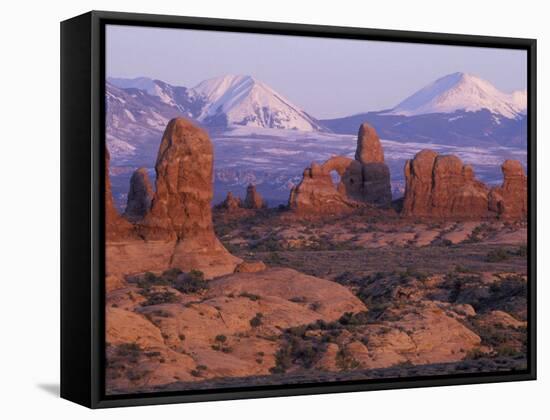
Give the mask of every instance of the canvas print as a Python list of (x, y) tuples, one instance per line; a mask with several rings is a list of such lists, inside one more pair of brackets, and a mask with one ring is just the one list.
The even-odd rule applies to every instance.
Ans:
[(115, 25), (106, 26), (105, 101), (105, 390), (110, 395), (405, 378), (521, 371), (528, 367), (527, 111), (527, 52), (520, 50)]

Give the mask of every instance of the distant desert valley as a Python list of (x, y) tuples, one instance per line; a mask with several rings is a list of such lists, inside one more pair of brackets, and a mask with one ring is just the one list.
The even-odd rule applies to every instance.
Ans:
[[(406, 143), (400, 136), (414, 136), (410, 130), (397, 133), (391, 124), (417, 124), (426, 114), (415, 114), (411, 99), (391, 112), (367, 114), (328, 122), (318, 120), (298, 109), (282, 110), (264, 101), (247, 78), (210, 81), (194, 92), (149, 81), (110, 80), (107, 90), (107, 138), (105, 174), (106, 256), (106, 393), (123, 394), (254, 386), (519, 371), (527, 368), (527, 241), (528, 194), (525, 158), (524, 117), (515, 97), (499, 96), (493, 108), (484, 103), (477, 109), (426, 113), (436, 128), (464, 119), (492, 121), (494, 132), (485, 126), (484, 146), (471, 146), (479, 140), (464, 131), (452, 130), (450, 143), (420, 142), (425, 133)], [(487, 87), (468, 76), (452, 75), (456, 95)], [(315, 147), (329, 150), (329, 154), (311, 155), (301, 146), (317, 136), (323, 141)], [(239, 86), (238, 109), (221, 102), (235, 83)], [(246, 157), (252, 172), (229, 166), (234, 155), (238, 166)], [(389, 160), (385, 144), (403, 154)], [(472, 155), (489, 157), (486, 162), (469, 163)], [(234, 133), (239, 132), (234, 148), (228, 153)], [(242, 96), (243, 86), (253, 93)], [(272, 92), (262, 85), (260, 93)]]

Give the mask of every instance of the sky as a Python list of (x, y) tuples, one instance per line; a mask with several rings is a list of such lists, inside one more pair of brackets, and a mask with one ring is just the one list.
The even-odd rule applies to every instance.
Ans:
[(505, 93), (527, 87), (527, 55), (525, 51), (513, 50), (356, 40), (219, 32), (192, 30), (108, 25), (106, 32), (106, 77), (148, 77), (179, 86), (193, 87), (203, 80), (228, 74), (250, 75), (265, 83), (316, 118), (332, 118), (392, 108), (404, 99), (426, 85), (445, 75), (456, 72), (471, 73), (489, 81)]

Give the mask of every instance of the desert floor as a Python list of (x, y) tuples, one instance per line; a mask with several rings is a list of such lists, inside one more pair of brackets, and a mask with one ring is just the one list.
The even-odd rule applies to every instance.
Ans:
[(116, 325), (129, 325), (125, 331), (109, 331), (111, 338), (107, 348), (107, 390), (111, 393), (142, 392), (274, 384), (439, 375), (522, 370), (527, 365), (527, 230), (524, 222), (483, 221), (433, 222), (360, 212), (320, 219), (299, 218), (287, 211), (268, 209), (257, 211), (241, 209), (232, 212), (216, 210), (214, 216), (216, 234), (231, 253), (250, 263), (251, 270), (206, 281), (197, 273), (170, 272), (132, 276), (107, 295), (108, 318), (117, 320)]

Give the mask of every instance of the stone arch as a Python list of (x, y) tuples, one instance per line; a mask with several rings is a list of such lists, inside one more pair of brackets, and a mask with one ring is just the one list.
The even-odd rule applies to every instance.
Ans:
[(335, 188), (336, 189), (337, 189), (341, 182), (341, 178), (342, 179), (339, 172), (335, 170), (333, 170), (329, 172), (329, 174)]
[(363, 196), (362, 187), (363, 183), (362, 164), (355, 160), (341, 156), (336, 156), (327, 160), (322, 166), (322, 171), (330, 176), (330, 173), (334, 171), (339, 175), (340, 180), (336, 187), (339, 193), (355, 200), (362, 200)]
[[(355, 159), (343, 156), (333, 156), (322, 164), (314, 163), (304, 171), (303, 179), (290, 193), (289, 206), (293, 209), (306, 209), (311, 208), (318, 212), (330, 212), (337, 207), (344, 208), (353, 208), (365, 204), (373, 205), (379, 207), (389, 207), (392, 198), (389, 168), (385, 163), (381, 144), (375, 130), (366, 123), (359, 130), (357, 151)], [(341, 180), (335, 184), (330, 172), (337, 172)]]

